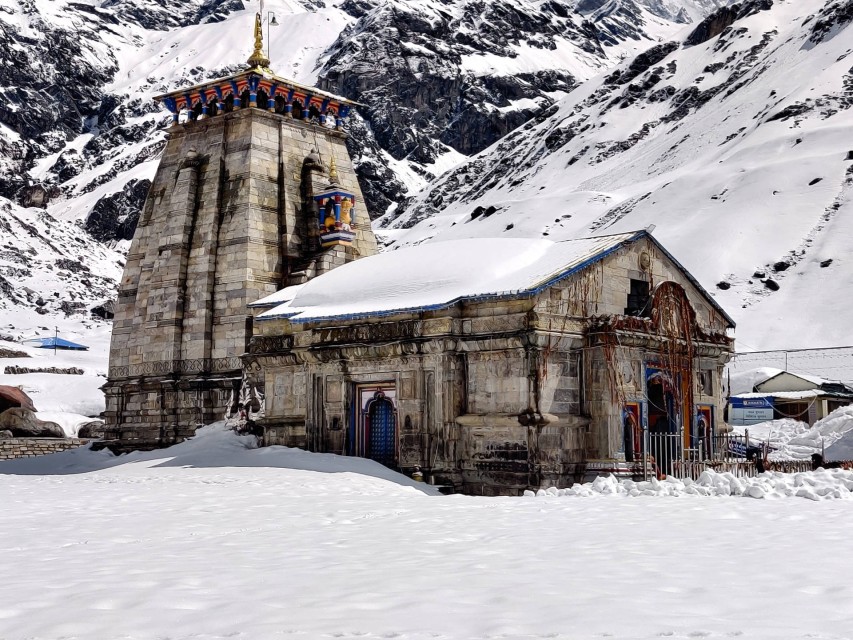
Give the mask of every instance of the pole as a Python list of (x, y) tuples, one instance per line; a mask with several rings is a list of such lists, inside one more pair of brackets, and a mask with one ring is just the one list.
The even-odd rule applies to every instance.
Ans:
[(58, 331), (58, 326), (55, 326), (55, 331), (54, 350), (54, 355), (56, 356), (57, 349)]

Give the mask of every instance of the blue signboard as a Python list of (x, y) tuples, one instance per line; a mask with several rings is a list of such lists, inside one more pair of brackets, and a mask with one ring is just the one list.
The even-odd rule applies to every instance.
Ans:
[(729, 423), (733, 425), (741, 425), (746, 426), (774, 419), (774, 410), (773, 399), (770, 395), (766, 397), (757, 397), (747, 398), (731, 397), (729, 400)]

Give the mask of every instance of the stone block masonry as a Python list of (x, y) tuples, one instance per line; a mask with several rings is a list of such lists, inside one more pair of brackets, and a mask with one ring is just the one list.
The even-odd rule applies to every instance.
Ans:
[[(253, 107), (172, 127), (129, 252), (116, 307), (106, 395), (105, 440), (115, 452), (173, 444), (191, 436), (199, 425), (221, 420), (239, 390), (243, 375), (240, 358), (247, 350), (254, 324), (248, 305), (301, 278), (309, 278), (377, 250), (342, 132)], [(315, 189), (328, 181), (327, 169), (334, 156), (343, 187), (356, 195), (358, 236), (351, 247), (323, 249), (319, 241), (318, 218), (312, 198)]]
[(10, 439), (0, 439), (0, 460), (8, 460), (33, 457), (50, 454), (86, 446), (90, 440), (74, 438), (12, 438)]

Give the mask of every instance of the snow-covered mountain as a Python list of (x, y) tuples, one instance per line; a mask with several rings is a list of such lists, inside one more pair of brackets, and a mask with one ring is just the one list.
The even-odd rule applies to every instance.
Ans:
[[(448, 165), (484, 149), (570, 89), (629, 54), (643, 50), (719, 0), (610, 0), (604, 3), (587, 0), (269, 0), (266, 8), (276, 13), (278, 25), (267, 29), (272, 66), (280, 75), (333, 89), (368, 104), (352, 135), (352, 151), (359, 157), (370, 210), (378, 215), (407, 191), (412, 180), (435, 177)], [(17, 6), (0, 6), (0, 59), (2, 63), (0, 114), (0, 149), (4, 158), (2, 196), (24, 200), (29, 181), (60, 188), (53, 193), (51, 211), (65, 217), (85, 218), (101, 197), (125, 191), (129, 181), (151, 178), (153, 166), (137, 167), (157, 158), (166, 117), (149, 99), (157, 93), (241, 68), (251, 48), (251, 28), (256, 2), (236, 0), (82, 0), (25, 0)]]
[(402, 212), (391, 212), (378, 221), (389, 244), (396, 246), (433, 240), (481, 236), (517, 236), (562, 238), (656, 226), (655, 233), (716, 296), (738, 321), (739, 348), (786, 348), (840, 345), (850, 343), (849, 317), (853, 314), (853, 263), (849, 248), (853, 219), (853, 8), (851, 0), (749, 0), (717, 11), (699, 24), (590, 80), (485, 151), (442, 176), (419, 193)]
[[(96, 286), (72, 294), (44, 265), (96, 255), (91, 267), (106, 284), (116, 277), (114, 265), (131, 236), (164, 142), (167, 117), (150, 99), (155, 94), (240, 69), (250, 51), (255, 1), (244, 0), (24, 0), (0, 5), (0, 214), (8, 247), (0, 263), (3, 307), (29, 314), (31, 326), (42, 323), (37, 314), (76, 312), (82, 318), (109, 293)], [(354, 121), (350, 143), (370, 209), (376, 216), (399, 206), (406, 197), (457, 163), (491, 145), (592, 76), (701, 17), (721, 0), (268, 0), (266, 8), (275, 13), (278, 26), (267, 26), (272, 66), (280, 74), (308, 84), (318, 83), (369, 105)], [(59, 248), (41, 231), (61, 227), (80, 247)], [(67, 302), (63, 308), (37, 304), (26, 288), (46, 299)], [(29, 259), (33, 242), (44, 264)]]
[[(846, 129), (850, 127), (850, 0), (747, 0), (731, 5), (723, 0), (267, 0), (280, 25), (268, 27), (272, 65), (279, 74), (336, 91), (368, 105), (353, 122), (350, 144), (370, 210), (395, 246), (437, 238), (503, 234), (562, 237), (657, 224), (656, 234), (685, 262), (737, 317), (742, 346), (813, 346), (847, 341), (839, 315), (821, 308), (824, 280), (839, 292), (852, 281), (841, 238), (849, 209)], [(93, 268), (108, 281), (133, 228), (163, 145), (167, 118), (150, 100), (154, 94), (239, 69), (250, 52), (254, 0), (24, 0), (0, 6), (0, 216), (12, 213), (37, 232), (53, 218), (84, 242), (78, 253), (104, 252)], [(35, 302), (19, 292), (32, 287), (42, 268), (31, 264), (31, 277), (18, 272), (23, 244), (14, 235), (7, 243), (16, 259), (0, 263), (0, 273), (16, 295), (2, 298), (38, 321)], [(66, 295), (57, 281), (44, 278), (48, 298)], [(46, 244), (38, 249), (48, 262), (68, 257)], [(98, 290), (85, 303), (103, 302)], [(19, 207), (46, 203), (46, 211)]]

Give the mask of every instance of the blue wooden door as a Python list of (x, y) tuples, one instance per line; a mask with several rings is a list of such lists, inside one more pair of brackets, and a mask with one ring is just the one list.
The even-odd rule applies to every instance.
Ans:
[(396, 462), (396, 429), (394, 409), (392, 403), (384, 397), (373, 402), (369, 411), (369, 422), (368, 457), (387, 466), (394, 466)]

